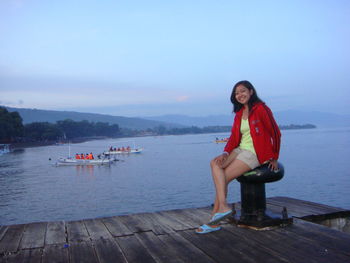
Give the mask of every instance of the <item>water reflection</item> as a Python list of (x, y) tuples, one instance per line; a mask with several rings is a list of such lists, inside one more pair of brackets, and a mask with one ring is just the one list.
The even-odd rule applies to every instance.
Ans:
[(76, 174), (77, 176), (84, 175), (94, 176), (94, 165), (79, 165), (75, 166), (76, 168)]

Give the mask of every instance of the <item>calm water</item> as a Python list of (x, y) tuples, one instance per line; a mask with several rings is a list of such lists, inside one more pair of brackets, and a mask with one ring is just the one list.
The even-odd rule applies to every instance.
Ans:
[[(136, 145), (144, 147), (144, 153), (120, 157), (121, 161), (115, 163), (110, 166), (92, 167), (57, 167), (53, 165), (55, 160), (68, 155), (69, 146), (53, 146), (29, 148), (0, 156), (0, 225), (41, 221), (72, 220), (118, 215), (132, 213), (205, 206), (211, 204), (214, 192), (209, 166), (210, 159), (222, 152), (224, 145), (212, 143), (215, 137), (225, 137), (227, 134), (206, 134), (204, 135), (195, 135), (134, 138)], [(280, 160), (284, 165), (286, 170), (284, 179), (266, 186), (267, 197), (282, 195), (350, 209), (350, 170), (348, 166), (350, 153), (350, 128), (342, 129), (322, 129), (282, 131), (283, 136)], [(102, 152), (112, 145), (125, 145), (125, 139), (117, 140), (93, 141), (71, 145), (71, 153)], [(239, 201), (239, 183), (233, 182), (230, 187), (229, 202)]]

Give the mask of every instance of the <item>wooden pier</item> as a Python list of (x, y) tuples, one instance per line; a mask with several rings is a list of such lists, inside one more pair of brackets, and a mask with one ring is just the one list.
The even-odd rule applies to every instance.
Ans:
[[(210, 207), (165, 211), (153, 213), (145, 213), (77, 221), (44, 222), (6, 226), (0, 226), (0, 263), (7, 262), (41, 262), (45, 263), (66, 262), (104, 262), (108, 263), (119, 262), (229, 262), (328, 262), (350, 262), (350, 234), (328, 228), (305, 220), (319, 220), (340, 217), (350, 217), (350, 211), (310, 202), (284, 197), (267, 198), (267, 209), (279, 214), (283, 207), (287, 207), (289, 215), (293, 216), (294, 224), (266, 231), (258, 231), (237, 227), (227, 222), (222, 223), (223, 229), (219, 231), (203, 235), (196, 234), (194, 230), (209, 219)], [(240, 209), (237, 203), (236, 208)]]

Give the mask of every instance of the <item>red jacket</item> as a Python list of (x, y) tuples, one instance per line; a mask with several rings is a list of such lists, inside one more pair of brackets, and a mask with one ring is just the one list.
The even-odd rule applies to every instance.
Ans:
[[(253, 106), (249, 114), (248, 119), (250, 128), (250, 132), (252, 139), (255, 151), (260, 164), (262, 164), (270, 159), (277, 160), (279, 156), (280, 144), (280, 140), (281, 134), (278, 126), (276, 122), (273, 117), (271, 110), (263, 103), (257, 103), (253, 105)], [(231, 153), (234, 149), (238, 147), (241, 141), (242, 135), (240, 131), (241, 122), (243, 111), (243, 106), (242, 109), (237, 112), (235, 116), (233, 126), (231, 131), (231, 135), (224, 149), (225, 152)]]

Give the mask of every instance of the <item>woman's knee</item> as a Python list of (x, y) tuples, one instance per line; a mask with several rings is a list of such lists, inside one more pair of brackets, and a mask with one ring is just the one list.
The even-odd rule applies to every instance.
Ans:
[(218, 165), (216, 161), (216, 159), (212, 159), (210, 162), (210, 164), (211, 168), (215, 168), (219, 166)]

